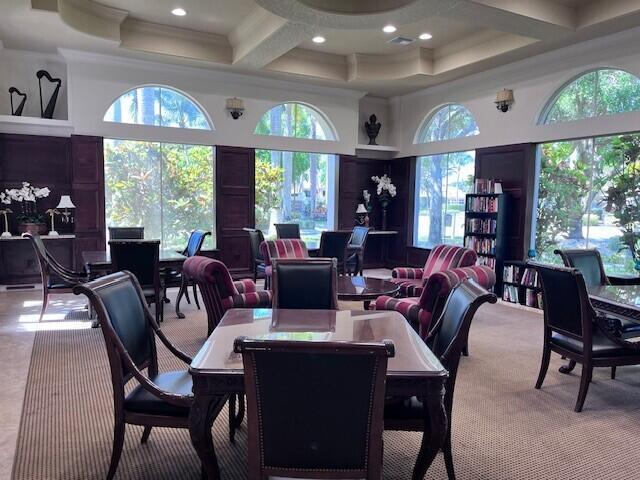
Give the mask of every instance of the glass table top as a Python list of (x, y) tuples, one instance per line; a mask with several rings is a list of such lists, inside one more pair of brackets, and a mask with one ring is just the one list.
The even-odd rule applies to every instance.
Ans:
[(190, 368), (193, 373), (207, 373), (218, 374), (241, 373), (243, 369), (242, 356), (233, 352), (234, 341), (237, 337), (244, 336), (254, 339), (276, 339), (315, 342), (327, 341), (356, 342), (379, 342), (383, 340), (392, 340), (395, 346), (395, 357), (388, 359), (388, 375), (433, 376), (442, 376), (448, 373), (419, 336), (399, 313), (390, 311), (355, 311), (263, 309), (231, 309), (225, 313), (224, 317), (194, 358)]
[(589, 289), (589, 295), (593, 298), (603, 301), (612, 303), (640, 310), (640, 285), (627, 285), (617, 286), (607, 285), (605, 286), (599, 286)]

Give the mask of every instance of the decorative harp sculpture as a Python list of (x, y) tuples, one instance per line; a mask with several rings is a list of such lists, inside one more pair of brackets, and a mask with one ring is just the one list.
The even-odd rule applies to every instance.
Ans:
[[(52, 78), (48, 72), (44, 70), (40, 70), (36, 73), (39, 83), (40, 100), (41, 114), (41, 118), (52, 119), (62, 80), (58, 78)], [(42, 77), (46, 77), (49, 82), (56, 84), (55, 88), (47, 104), (46, 108), (43, 108), (42, 85), (41, 86)]]
[[(10, 98), (11, 110), (11, 115), (16, 116), (21, 116), (27, 99), (27, 94), (21, 92), (15, 87), (9, 87)], [(14, 111), (13, 95), (15, 93), (22, 98), (22, 99)]]

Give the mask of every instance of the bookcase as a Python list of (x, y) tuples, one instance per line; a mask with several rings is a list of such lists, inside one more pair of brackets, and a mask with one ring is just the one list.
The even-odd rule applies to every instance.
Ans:
[(465, 210), (464, 246), (475, 251), (478, 256), (478, 265), (487, 265), (496, 272), (496, 283), (494, 290), (499, 296), (502, 291), (502, 270), (506, 252), (507, 230), (508, 195), (503, 193), (475, 193), (466, 195)]
[(543, 305), (542, 298), (542, 292), (536, 271), (524, 262), (520, 261), (505, 261), (503, 265), (503, 287), (502, 298), (504, 301), (541, 309)]

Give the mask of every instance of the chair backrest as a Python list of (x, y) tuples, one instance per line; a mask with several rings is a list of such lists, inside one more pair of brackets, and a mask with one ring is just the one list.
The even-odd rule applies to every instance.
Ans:
[(199, 256), (195, 256), (186, 259), (183, 265), (183, 273), (197, 283), (200, 290), (207, 313), (208, 327), (209, 334), (218, 325), (224, 314), (225, 310), (223, 304), (223, 299), (238, 293), (231, 276), (226, 266), (220, 261), (206, 257)]
[(262, 231), (258, 229), (243, 228), (243, 230), (247, 232), (249, 236), (250, 242), (251, 252), (253, 260), (263, 261), (264, 258), (260, 250), (260, 245), (264, 240), (264, 236)]
[(151, 375), (157, 368), (157, 362), (154, 335), (151, 325), (153, 318), (149, 313), (137, 279), (129, 272), (125, 271), (111, 274), (75, 287), (74, 293), (87, 295), (93, 308), (97, 314), (105, 340), (114, 386), (121, 389), (132, 375), (134, 369), (142, 370), (149, 367)]
[(592, 325), (594, 314), (589, 298), (584, 278), (579, 269), (529, 262), (528, 265), (536, 269), (542, 288), (544, 311), (545, 330), (550, 336), (550, 331), (556, 331), (572, 338), (582, 341), (586, 351), (591, 349)]
[(346, 258), (347, 246), (352, 234), (352, 231), (322, 231), (321, 236), (319, 250), (319, 256), (327, 258), (336, 258), (338, 263), (343, 265)]
[(27, 238), (33, 246), (40, 268), (41, 274), (41, 278), (43, 285), (47, 284), (52, 274), (55, 278), (59, 278), (64, 282), (74, 285), (78, 283), (78, 279), (76, 274), (59, 263), (47, 249), (39, 234), (35, 233), (23, 233), (22, 237)]
[(600, 253), (597, 249), (558, 249), (553, 252), (561, 257), (565, 266), (568, 267), (576, 268), (582, 273), (587, 288), (604, 285), (608, 285), (610, 283), (606, 274)]
[(361, 344), (322, 342), (251, 340), (242, 337), (235, 340), (234, 350), (243, 356), (245, 389), (247, 398), (249, 467), (249, 478), (266, 478), (273, 476), (305, 478), (381, 478), (383, 416), (387, 359), (394, 356), (393, 342)]
[(467, 344), (470, 326), (477, 309), (484, 303), (496, 303), (498, 297), (479, 286), (472, 278), (463, 281), (453, 289), (447, 300), (445, 306), (430, 335), (427, 339), (427, 343), (449, 373), (445, 393), (445, 404), (449, 417), (451, 414), (457, 371), (463, 348)]
[(143, 287), (159, 287), (160, 283), (159, 258), (159, 252), (160, 240), (110, 240), (109, 244), (111, 255), (111, 261), (114, 271), (121, 271), (126, 270), (132, 273)]
[(370, 227), (356, 226), (353, 228), (351, 238), (349, 242), (349, 246), (364, 248), (367, 240)]
[(187, 245), (183, 253), (186, 257), (191, 257), (197, 255), (200, 251), (205, 240), (206, 236), (211, 235), (211, 232), (197, 229), (193, 231), (190, 235)]
[(297, 239), (283, 239), (279, 240), (265, 240), (260, 245), (260, 250), (267, 266), (271, 265), (272, 259), (281, 258), (309, 258), (308, 250), (304, 241)]
[(109, 240), (134, 239), (144, 239), (144, 227), (108, 227), (109, 235)]
[(337, 262), (335, 258), (315, 258), (311, 259), (273, 259), (273, 308), (298, 309), (337, 309)]
[(423, 270), (423, 279), (427, 278), (433, 273), (450, 269), (455, 268), (471, 266), (475, 265), (477, 258), (476, 252), (467, 248), (459, 246), (441, 244), (434, 247), (430, 252)]
[[(487, 290), (491, 290), (495, 284), (496, 280), (496, 276), (494, 270), (487, 266), (472, 266), (466, 267), (458, 268), (436, 272), (429, 276), (421, 295), (419, 301), (420, 308), (432, 312), (433, 316), (437, 318), (452, 290), (467, 279), (471, 279), (481, 287)], [(428, 333), (429, 325), (424, 325), (420, 324), (420, 333), (424, 338)]]
[(300, 229), (299, 224), (290, 223), (288, 224), (274, 224), (276, 231), (277, 239), (300, 239)]

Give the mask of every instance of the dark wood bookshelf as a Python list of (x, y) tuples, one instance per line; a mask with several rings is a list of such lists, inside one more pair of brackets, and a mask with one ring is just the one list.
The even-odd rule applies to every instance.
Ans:
[[(534, 308), (541, 308), (541, 295), (542, 289), (537, 285), (523, 284), (522, 279), (526, 270), (531, 269), (526, 262), (520, 261), (507, 260), (503, 262), (503, 268), (502, 272), (503, 282), (503, 286), (502, 299), (505, 301), (522, 305)], [(513, 269), (514, 273), (514, 277), (519, 281), (505, 281), (507, 269)], [(531, 291), (535, 292), (535, 302), (529, 302), (527, 298), (527, 291)], [(511, 286), (512, 288), (510, 297), (513, 293), (517, 293), (517, 302), (513, 298), (507, 299), (507, 292)]]
[[(492, 267), (496, 273), (496, 283), (494, 290), (498, 295), (502, 294), (503, 287), (502, 282), (503, 278), (502, 271), (506, 250), (508, 224), (507, 219), (509, 204), (508, 194), (500, 193), (472, 193), (465, 196), (465, 214), (464, 245), (476, 251), (480, 264), (484, 264)], [(488, 227), (489, 232), (474, 232), (469, 222), (474, 220), (481, 222), (494, 222), (494, 228)], [(474, 206), (472, 202), (485, 198), (488, 202), (492, 202), (497, 211), (483, 211), (481, 208), (489, 208), (488, 204), (483, 207), (479, 205)], [(471, 243), (475, 241), (480, 242), (493, 242), (493, 248), (489, 251), (478, 251), (477, 249), (486, 250)]]

